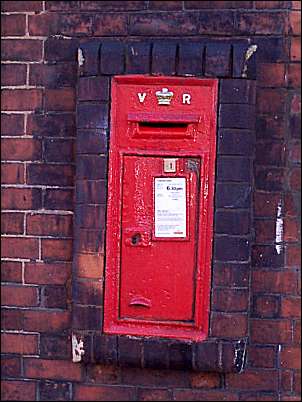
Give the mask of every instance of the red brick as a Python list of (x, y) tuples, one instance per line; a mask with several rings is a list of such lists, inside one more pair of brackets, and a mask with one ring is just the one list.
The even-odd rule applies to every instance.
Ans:
[[(1, 114), (1, 132), (3, 136), (7, 135), (11, 136), (16, 135), (23, 135), (24, 133), (24, 115), (20, 114)], [(2, 69), (1, 72), (2, 74)]]
[(281, 194), (274, 194), (266, 192), (262, 192), (256, 191), (254, 194), (254, 210), (255, 216), (260, 217), (276, 217), (277, 210), (278, 204), (281, 200)]
[(1, 287), (1, 305), (11, 306), (30, 307), (38, 305), (38, 290), (36, 287), (24, 286), (20, 286), (6, 285)]
[(295, 35), (301, 35), (301, 11), (290, 11), (289, 16), (289, 22), (290, 26), (289, 27), (289, 33)]
[(26, 76), (27, 66), (24, 64), (2, 64), (1, 67), (1, 85), (6, 86), (10, 86), (25, 85), (26, 83)]
[(167, 401), (171, 400), (171, 394), (169, 390), (165, 389), (142, 388), (141, 388), (138, 388), (138, 400), (141, 401)]
[(1, 315), (1, 328), (8, 330), (19, 330), (23, 329), (23, 323), (24, 313), (23, 315), (24, 310), (16, 309), (6, 309), (2, 308)]
[(295, 322), (294, 320), (293, 331), (293, 340), (294, 344), (302, 345), (301, 344), (301, 320), (296, 320)]
[(287, 245), (286, 248), (286, 267), (301, 267), (301, 246), (291, 245)]
[(42, 259), (49, 260), (66, 261), (70, 261), (72, 258), (72, 241), (70, 240), (61, 240), (63, 239), (58, 240), (54, 240), (42, 239)]
[(59, 210), (69, 210), (69, 211), (73, 210), (74, 206), (73, 201), (73, 191), (68, 189), (46, 189), (44, 200), (44, 208), (52, 210), (52, 209)]
[(249, 366), (253, 367), (262, 368), (272, 368), (276, 367), (277, 357), (277, 352), (275, 347), (267, 346), (250, 346), (248, 349), (248, 358)]
[(280, 354), (280, 364), (282, 368), (301, 369), (301, 348), (299, 347), (286, 346), (282, 346)]
[(284, 241), (298, 241), (300, 236), (299, 226), (299, 222), (294, 218), (286, 218), (284, 221)]
[(286, 318), (291, 317), (296, 318), (300, 318), (301, 316), (301, 298), (297, 297), (283, 297), (281, 300), (281, 316)]
[(301, 163), (301, 144), (297, 143), (296, 144), (292, 144), (289, 151), (289, 159), (291, 163)]
[(39, 254), (39, 245), (37, 239), (27, 238), (7, 237), (3, 237), (2, 242), (2, 257), (19, 258), (38, 258)]
[(258, 69), (258, 83), (263, 87), (275, 87), (284, 86), (285, 80), (285, 64), (269, 63), (260, 63)]
[(286, 94), (283, 90), (275, 89), (259, 89), (257, 96), (257, 108), (260, 113), (273, 113), (277, 114), (279, 113), (283, 113), (285, 109), (285, 98)]
[(23, 164), (11, 163), (1, 163), (1, 176), (2, 184), (23, 184), (24, 182), (24, 166)]
[(117, 384), (121, 382), (121, 370), (119, 367), (113, 366), (102, 365), (96, 364), (98, 365), (93, 365), (88, 368), (88, 376), (91, 381), (95, 383), (112, 384)]
[(261, 115), (257, 117), (256, 122), (256, 134), (257, 138), (262, 139), (284, 139), (286, 131), (287, 123), (283, 114), (274, 114), (272, 115)]
[(127, 15), (123, 14), (98, 14), (95, 19), (93, 25), (93, 31), (95, 36), (116, 35), (127, 35), (127, 23), (128, 19)]
[(231, 289), (227, 289), (221, 288), (223, 289), (217, 289), (213, 290), (212, 301), (212, 309), (217, 311), (232, 312), (242, 312), (246, 311), (248, 307), (248, 302), (249, 296), (247, 290)]
[(285, 12), (277, 12), (272, 13), (268, 12), (264, 13), (260, 12), (253, 12), (255, 13), (247, 12), (239, 12), (237, 17), (238, 29), (241, 34), (257, 34), (261, 35), (280, 34), (287, 34), (287, 16)]
[(297, 1), (291, 1), (292, 5), (292, 9), (295, 10), (301, 10), (301, 1), (299, 0)]
[(165, 10), (169, 11), (176, 10), (182, 10), (182, 1), (149, 1), (149, 10)]
[[(81, 1), (80, 3), (81, 7), (81, 10), (85, 10), (112, 11), (143, 10), (147, 8), (145, 3), (141, 1), (102, 1), (103, 2), (97, 1)], [(56, 2), (49, 2), (52, 3), (58, 3)], [(65, 2), (59, 2), (62, 3), (67, 3)]]
[(259, 319), (252, 319), (251, 322), (251, 338), (252, 342), (262, 344), (267, 344), (265, 343), (274, 344), (288, 342), (290, 342), (292, 337), (291, 330), (291, 322), (288, 320), (281, 320)]
[(238, 389), (249, 390), (247, 389), (262, 391), (277, 391), (278, 387), (278, 379), (277, 370), (255, 370), (249, 369), (240, 374), (227, 374), (226, 378), (227, 388), (230, 389)]
[(290, 63), (288, 66), (288, 84), (290, 87), (297, 88), (301, 87), (301, 65), (299, 64)]
[(288, 395), (282, 395), (281, 397), (281, 401), (287, 401), (285, 402), (295, 401), (300, 402), (301, 400), (301, 399), (300, 395), (296, 396)]
[(25, 263), (25, 271), (24, 278), (26, 284), (46, 284), (61, 285), (65, 284), (70, 277), (71, 273), (71, 264), (65, 263), (55, 263), (51, 264), (43, 263)]
[(66, 309), (67, 305), (67, 292), (65, 286), (58, 286), (48, 285), (50, 286), (45, 286), (42, 293), (42, 299), (41, 303), (44, 307), (49, 308), (55, 308)]
[[(47, 64), (31, 64), (29, 74), (29, 81), (30, 85), (44, 86), (48, 88), (56, 88), (68, 86), (75, 86), (77, 76), (76, 71), (76, 67), (75, 63), (69, 63)], [(57, 118), (59, 121), (62, 116), (46, 116), (42, 115), (40, 118), (44, 118), (44, 122), (48, 118), (48, 120)], [(32, 126), (33, 119), (39, 119), (38, 116), (33, 116), (32, 117), (30, 122)], [(49, 125), (47, 129), (50, 129)]]
[(273, 9), (286, 8), (288, 3), (287, 1), (271, 1), (273, 0), (265, 1), (259, 1), (257, 0), (255, 3), (255, 7), (258, 9)]
[(19, 14), (14, 14), (10, 15), (2, 15), (1, 18), (1, 36), (21, 36), (25, 35), (26, 29), (26, 19), (25, 15)]
[(294, 37), (292, 38), (291, 39), (290, 58), (290, 60), (295, 61), (300, 61), (301, 59), (301, 38), (299, 37)]
[(265, 318), (275, 317), (277, 314), (279, 310), (279, 297), (275, 296), (261, 295), (257, 295), (259, 296), (254, 296), (253, 307), (253, 314), (260, 317)]
[(204, 372), (206, 373), (192, 373), (191, 376), (191, 386), (194, 388), (218, 388), (220, 385), (220, 377), (218, 373), (208, 373)]
[(294, 392), (298, 394), (301, 394), (301, 370), (299, 371), (294, 371)]
[(30, 214), (27, 218), (27, 223), (26, 230), (27, 234), (41, 235), (54, 236), (72, 236), (72, 215), (61, 215), (57, 214), (53, 215), (49, 214)]
[(30, 355), (38, 353), (38, 335), (24, 334), (7, 333), (3, 333), (1, 337), (1, 348), (2, 352), (7, 353), (15, 353), (23, 355)]
[(8, 138), (10, 139), (2, 139), (2, 160), (24, 161), (28, 161), (26, 160), (32, 161), (40, 159), (42, 150), (41, 148), (41, 144), (40, 140), (34, 139), (14, 139)]
[(31, 111), (40, 109), (42, 106), (42, 89), (14, 89), (12, 90), (2, 90), (2, 106), (3, 110), (14, 111), (12, 110), (19, 111)]
[(218, 390), (213, 391), (203, 390), (178, 389), (174, 389), (173, 392), (173, 400), (180, 401), (238, 401), (240, 396), (236, 393), (229, 392), (225, 390), (222, 391)]
[(42, 50), (43, 42), (40, 40), (20, 39), (8, 39), (2, 41), (2, 60), (17, 61), (19, 62), (24, 61), (41, 61), (42, 57)]
[(100, 279), (103, 277), (104, 261), (104, 256), (101, 254), (78, 254), (74, 257), (76, 258), (77, 275), (82, 278), (93, 279)]
[(207, 1), (200, 1), (197, 0), (193, 1), (186, 1), (185, 4), (185, 8), (188, 9), (216, 9), (216, 8), (220, 9), (247, 8), (252, 8), (252, 2), (250, 1), (223, 1), (219, 0), (217, 1), (213, 0)]
[(300, 191), (301, 189), (301, 169), (299, 168), (294, 168), (290, 171), (289, 176), (289, 183), (291, 190), (296, 191)]
[(81, 379), (81, 366), (75, 364), (71, 361), (55, 360), (51, 360), (31, 358), (25, 358), (24, 363), (25, 377), (38, 378), (63, 380), (80, 381)]
[(94, 400), (103, 401), (109, 400), (116, 401), (131, 401), (135, 399), (135, 388), (127, 386), (98, 386), (90, 385), (92, 386), (81, 385), (75, 384), (75, 399), (79, 401), (96, 401)]
[(19, 381), (15, 380), (7, 381), (3, 380), (1, 383), (1, 400), (7, 400), (34, 401), (36, 397), (36, 383), (32, 381)]
[(10, 282), (21, 283), (22, 281), (22, 265), (20, 262), (8, 261), (3, 261), (1, 264), (1, 281), (4, 282)]
[(281, 370), (281, 377), (280, 381), (281, 389), (282, 391), (286, 391), (291, 392), (292, 390), (293, 377), (293, 373), (289, 370)]
[(301, 98), (300, 94), (295, 94), (292, 96), (291, 103), (291, 113), (300, 113), (301, 111)]
[(4, 356), (2, 357), (1, 358), (1, 376), (14, 377), (20, 377), (21, 373), (21, 362), (20, 357), (14, 356)]
[(254, 271), (252, 274), (252, 288), (254, 292), (282, 293), (288, 294), (296, 294), (297, 290), (298, 277), (298, 273), (296, 272), (281, 271), (277, 272), (263, 271)]
[(269, 141), (265, 142), (259, 141), (256, 145), (256, 152), (255, 163), (259, 165), (264, 165), (283, 166), (285, 165), (286, 153), (286, 147), (284, 141)]
[(65, 88), (63, 89), (50, 89), (46, 90), (45, 95), (45, 107), (47, 111), (75, 111), (75, 94), (74, 89), (70, 88)]
[(276, 234), (275, 235), (276, 221), (274, 220), (256, 220), (254, 224), (255, 232), (255, 239), (256, 243), (274, 242)]
[(17, 188), (4, 188), (1, 193), (2, 195), (2, 209), (17, 209), (24, 210), (33, 209), (37, 209), (41, 208), (41, 189)]
[(247, 316), (244, 314), (231, 314), (213, 313), (211, 319), (211, 336), (216, 337), (233, 338), (246, 336), (247, 332)]
[[(59, 25), (60, 33), (64, 34), (62, 35), (79, 36), (85, 35), (87, 36), (91, 35), (92, 29), (92, 22), (93, 18), (91, 15), (81, 14), (60, 14)], [(115, 15), (117, 19), (119, 15)], [(94, 16), (98, 18), (98, 15)]]
[(59, 167), (56, 165), (45, 163), (33, 163), (28, 165), (27, 174), (27, 182), (30, 184), (51, 185), (58, 186), (73, 186), (74, 172), (73, 166), (67, 165), (60, 165)]
[(294, 194), (290, 192), (286, 192), (284, 196), (284, 215), (287, 216), (295, 216), (299, 215), (299, 209), (297, 204), (295, 198)]
[(251, 402), (258, 401), (262, 401), (260, 402), (269, 401), (276, 401), (278, 398), (278, 394), (274, 393), (265, 393), (265, 394), (261, 392), (260, 393), (250, 392), (240, 392), (240, 400), (249, 401), (253, 401)]
[(2, 1), (1, 8), (2, 11), (9, 12), (25, 12), (42, 11), (43, 7), (42, 5), (43, 1)]
[(1, 220), (1, 233), (10, 234), (22, 234), (23, 232), (23, 228), (24, 214), (20, 213), (2, 213)]
[(52, 312), (46, 311), (33, 311), (25, 310), (23, 313), (23, 329), (27, 331), (43, 332), (52, 333), (65, 331), (70, 329), (70, 313), (66, 311), (63, 312), (59, 311)]
[(29, 15), (28, 24), (29, 34), (33, 36), (47, 36), (54, 35), (59, 33), (59, 28), (58, 21), (59, 17), (57, 14), (45, 13), (41, 13), (43, 14)]

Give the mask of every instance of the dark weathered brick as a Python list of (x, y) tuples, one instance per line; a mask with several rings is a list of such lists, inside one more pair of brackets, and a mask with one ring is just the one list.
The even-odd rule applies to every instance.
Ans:
[(95, 130), (78, 130), (77, 135), (77, 150), (76, 150), (78, 154), (98, 154), (105, 153), (107, 149), (107, 132), (104, 130), (93, 129)]
[(203, 11), (198, 14), (199, 22), (198, 33), (202, 35), (208, 34), (209, 35), (215, 35), (220, 34), (229, 35), (233, 34), (235, 22), (234, 21), (234, 13), (231, 11)]
[[(124, 11), (137, 10), (137, 11), (146, 9), (147, 5), (145, 1), (113, 1), (115, 2), (109, 1), (80, 1), (80, 4), (81, 10), (88, 10), (105, 11), (103, 10), (110, 11)], [(56, 2), (51, 2), (54, 3)]]
[(271, 167), (267, 167), (255, 166), (255, 185), (256, 189), (267, 191), (282, 191), (284, 184), (284, 169), (280, 168)]
[(253, 105), (239, 104), (221, 104), (219, 112), (219, 126), (223, 128), (235, 128), (250, 129), (254, 129), (255, 121), (255, 111)]
[(39, 137), (75, 137), (76, 130), (75, 127), (75, 118), (73, 114), (65, 113), (63, 114), (59, 113), (54, 114), (31, 114), (28, 116), (27, 129), (27, 134)]
[(125, 14), (119, 13), (107, 13), (97, 14), (94, 19), (92, 28), (94, 36), (110, 36), (127, 35), (128, 16)]
[(104, 364), (117, 364), (117, 336), (111, 335), (96, 335), (94, 338), (94, 357), (95, 361)]
[(107, 104), (103, 103), (97, 104), (91, 104), (79, 103), (77, 112), (78, 124), (78, 128), (83, 128), (87, 129), (94, 128), (108, 128), (108, 108)]
[(250, 184), (246, 183), (247, 184), (235, 183), (216, 183), (216, 203), (217, 207), (226, 208), (249, 208), (250, 204), (251, 194), (252, 189)]
[(66, 309), (67, 305), (67, 291), (65, 286), (58, 286), (48, 285), (50, 286), (45, 286), (42, 293), (42, 301), (43, 305), (47, 308), (57, 308)]
[(44, 158), (45, 162), (64, 162), (66, 163), (74, 161), (74, 141), (67, 139), (56, 139), (52, 138), (50, 139), (46, 139), (42, 142), (44, 142)]
[(220, 210), (215, 212), (215, 232), (218, 233), (238, 235), (239, 234), (248, 234), (250, 229), (250, 211), (231, 211), (233, 210), (223, 211)]
[(246, 130), (230, 129), (220, 129), (218, 135), (218, 151), (217, 149), (218, 154), (227, 155), (239, 155), (252, 156), (254, 152), (255, 138), (253, 131)]
[(73, 167), (69, 165), (63, 165), (39, 164), (30, 164), (28, 167), (28, 183), (31, 184), (58, 185), (67, 186), (73, 186), (73, 178), (74, 176), (73, 171)]
[(250, 182), (251, 176), (251, 161), (247, 158), (224, 157), (220, 157), (217, 162), (217, 172), (218, 180), (221, 181)]
[(107, 161), (105, 156), (99, 155), (79, 155), (77, 162), (77, 168), (76, 173), (77, 179), (81, 179), (94, 180), (104, 179), (106, 174), (107, 166)]
[(175, 369), (190, 370), (192, 369), (193, 351), (193, 345), (189, 343), (179, 342), (173, 342), (168, 345), (169, 351), (169, 367)]
[(26, 83), (26, 70), (27, 68), (25, 64), (2, 64), (1, 67), (1, 84), (2, 86), (6, 86), (15, 85), (13, 86), (21, 85), (25, 85)]
[(185, 74), (196, 75), (203, 75), (203, 67), (204, 45), (199, 43), (193, 43), (185, 42), (179, 44), (179, 57), (177, 69), (177, 73), (181, 75), (187, 75)]
[(91, 206), (83, 205), (78, 205), (76, 208), (76, 217), (75, 224), (79, 227), (95, 229), (106, 226), (105, 225), (105, 208), (104, 206), (100, 206), (90, 205)]
[(100, 65), (101, 73), (107, 75), (121, 74), (124, 72), (125, 64), (125, 51), (124, 44), (117, 42), (103, 42), (101, 46)]
[(168, 350), (167, 343), (163, 343), (156, 340), (149, 340), (145, 339), (143, 343), (143, 364), (145, 368), (158, 368), (156, 369), (164, 368), (168, 368), (169, 362)]
[(176, 70), (176, 64), (175, 66), (176, 58), (176, 44), (167, 42), (163, 43), (157, 42), (153, 44), (152, 53), (152, 63), (151, 72), (156, 75), (160, 74), (167, 75), (174, 75)]
[(82, 77), (79, 79), (78, 94), (78, 101), (107, 101), (109, 97), (109, 79), (106, 77), (101, 77)]
[(246, 263), (242, 263), (238, 264), (234, 263), (225, 263), (213, 262), (213, 286), (234, 287), (248, 287), (249, 283), (250, 269), (250, 264)]
[(77, 55), (78, 41), (74, 39), (65, 39), (55, 38), (49, 37), (45, 42), (45, 60), (53, 62), (54, 61), (58, 62), (59, 61), (72, 61), (77, 62)]
[(100, 41), (88, 41), (88, 42), (81, 44), (78, 51), (78, 56), (80, 61), (79, 64), (79, 75), (97, 75), (99, 70), (99, 63), (100, 59), (99, 55), (100, 47)]
[(220, 103), (240, 103), (255, 104), (256, 96), (256, 88), (255, 81), (248, 80), (244, 79), (222, 79), (220, 82)]
[(71, 343), (69, 338), (67, 335), (63, 335), (41, 334), (40, 341), (40, 354), (42, 358), (51, 359), (69, 359), (71, 356)]
[(265, 165), (284, 166), (286, 162), (286, 146), (284, 142), (276, 141), (263, 142), (257, 141), (255, 156), (256, 156), (255, 160), (256, 164), (261, 165)]
[(214, 289), (212, 296), (212, 308), (214, 311), (229, 312), (245, 312), (248, 310), (249, 294), (247, 289), (243, 290), (239, 289), (228, 289), (222, 288), (224, 289)]
[(237, 27), (239, 34), (256, 35), (268, 35), (272, 34), (279, 35), (285, 34), (286, 26), (285, 20), (286, 18), (286, 12), (263, 13), (255, 12), (254, 13), (248, 12), (238, 12), (237, 17)]
[(67, 401), (71, 400), (71, 390), (70, 383), (55, 382), (47, 381), (41, 381), (39, 384), (39, 396), (41, 401), (50, 401), (48, 400), (57, 401), (62, 400)]
[(104, 228), (100, 228), (96, 230), (91, 229), (89, 230), (81, 228), (82, 229), (78, 228), (75, 235), (75, 245), (76, 249), (80, 252), (95, 253), (104, 253)]
[(71, 87), (75, 85), (76, 81), (76, 63), (59, 63), (54, 65), (38, 64), (31, 64), (30, 66), (29, 81), (30, 85), (45, 86), (46, 88), (50, 88)]
[(206, 46), (205, 69), (205, 76), (220, 77), (224, 77), (230, 75), (230, 58), (231, 46), (227, 44), (214, 43)]
[(261, 246), (255, 245), (252, 249), (252, 262), (255, 267), (268, 267), (272, 268), (277, 269), (283, 266), (284, 262), (284, 251), (281, 247), (280, 254), (277, 250), (275, 246)]
[(102, 299), (103, 289), (102, 283), (97, 281), (93, 282), (90, 281), (86, 282), (83, 281), (74, 283), (73, 294), (73, 299), (75, 303), (83, 305), (93, 305), (98, 306), (102, 305), (103, 301)]
[(141, 367), (142, 346), (142, 342), (135, 339), (131, 339), (123, 336), (118, 336), (118, 362), (120, 366), (133, 367)]
[(106, 182), (103, 180), (93, 181), (89, 181), (85, 180), (78, 180), (76, 184), (76, 189), (77, 201), (78, 203), (95, 204), (104, 204), (106, 197)]
[(200, 342), (195, 345), (195, 369), (199, 371), (216, 371), (219, 366), (218, 361), (219, 360), (218, 343), (214, 342)]
[(85, 306), (87, 307), (79, 306), (73, 306), (72, 326), (74, 329), (91, 330), (101, 330), (102, 326), (102, 309), (98, 307), (93, 307)]
[(127, 45), (126, 52), (126, 73), (131, 74), (146, 74), (150, 72), (150, 67), (151, 43), (138, 43), (134, 42)]
[(250, 241), (245, 238), (225, 236), (215, 236), (214, 247), (214, 259), (221, 261), (246, 261), (249, 259), (250, 249)]

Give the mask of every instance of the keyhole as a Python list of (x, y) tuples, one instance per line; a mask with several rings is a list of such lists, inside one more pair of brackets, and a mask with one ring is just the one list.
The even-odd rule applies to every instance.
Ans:
[(139, 243), (141, 239), (141, 235), (138, 233), (137, 233), (133, 235), (131, 239), (132, 246), (133, 245), (135, 245)]

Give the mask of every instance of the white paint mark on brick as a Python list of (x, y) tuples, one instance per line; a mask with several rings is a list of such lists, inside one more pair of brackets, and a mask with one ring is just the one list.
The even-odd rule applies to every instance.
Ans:
[(79, 48), (78, 51), (78, 65), (81, 66), (83, 65), (85, 60), (82, 49)]
[(242, 73), (242, 77), (247, 77), (247, 67), (248, 69), (247, 63), (248, 61), (257, 50), (257, 48), (258, 46), (254, 44), (254, 45), (249, 46), (246, 52), (245, 56), (245, 60), (243, 69)]
[(276, 233), (275, 240), (275, 244), (276, 242), (275, 248), (278, 254), (280, 254), (282, 249), (281, 243), (283, 239), (283, 226), (282, 207), (282, 203), (281, 198), (278, 204), (277, 209), (276, 227), (275, 231)]
[(84, 348), (84, 344), (82, 339), (80, 337), (79, 340), (78, 340), (75, 334), (72, 334), (72, 360), (74, 363), (79, 362), (82, 360), (82, 357), (85, 353)]

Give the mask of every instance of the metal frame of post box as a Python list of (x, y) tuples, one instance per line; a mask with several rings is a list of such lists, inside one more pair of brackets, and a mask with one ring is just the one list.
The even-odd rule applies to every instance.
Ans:
[[(123, 76), (115, 76), (112, 81), (111, 133), (110, 138), (108, 188), (106, 251), (105, 291), (104, 302), (104, 333), (143, 336), (155, 336), (200, 341), (207, 338), (209, 317), (212, 245), (213, 233), (213, 211), (216, 149), (216, 132), (218, 79), (187, 78), (164, 76), (154, 77), (139, 75)], [(203, 100), (207, 105), (206, 109), (208, 114), (206, 118), (208, 123), (207, 132), (199, 132), (200, 136), (197, 142), (192, 140), (192, 145), (191, 149), (184, 145), (176, 150), (173, 140), (167, 139), (167, 145), (164, 150), (151, 148), (147, 149), (131, 149), (132, 154), (139, 156), (182, 157), (191, 157), (202, 158), (201, 170), (204, 174), (205, 183), (200, 196), (200, 210), (198, 224), (197, 264), (195, 306), (195, 315), (193, 323), (175, 322), (168, 323), (145, 320), (124, 320), (119, 318), (119, 297), (121, 230), (121, 196), (122, 190), (121, 159), (123, 154), (128, 153), (130, 148), (118, 148), (118, 130), (116, 118), (121, 111), (117, 110), (117, 87), (124, 84), (137, 85), (158, 85), (159, 87), (175, 85), (209, 87), (212, 98)], [(197, 116), (191, 113), (173, 114), (164, 109), (163, 113), (155, 115), (149, 112), (134, 112), (128, 113), (128, 125), (130, 126), (140, 121), (161, 121), (190, 122), (195, 119), (196, 124), (201, 124)], [(201, 174), (199, 181), (204, 180)], [(173, 146), (168, 150), (169, 144)]]

